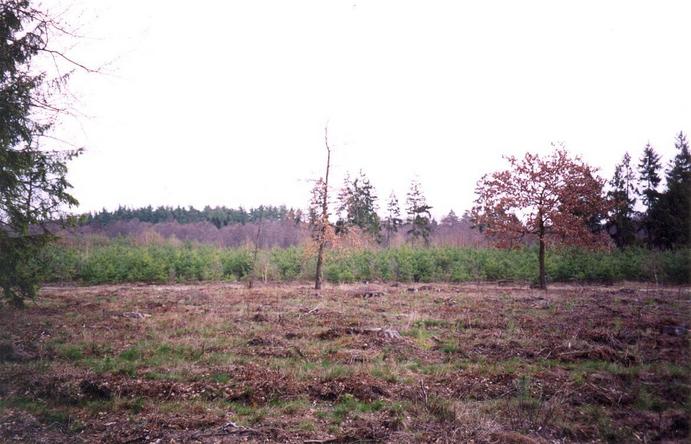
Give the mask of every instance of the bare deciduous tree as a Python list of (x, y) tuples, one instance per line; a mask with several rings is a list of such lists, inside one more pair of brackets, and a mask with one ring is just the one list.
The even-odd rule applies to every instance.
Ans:
[(331, 150), (328, 140), (328, 124), (325, 128), (324, 139), (325, 137), (325, 147), (327, 152), (326, 167), (324, 179), (317, 182), (316, 186), (322, 188), (317, 191), (317, 195), (320, 200), (321, 206), (321, 214), (318, 216), (315, 234), (315, 239), (318, 243), (318, 247), (315, 280), (315, 289), (320, 291), (322, 283), (322, 274), (323, 256), (327, 238), (327, 228), (329, 225), (328, 215), (329, 217), (328, 204), (328, 188), (330, 168)]

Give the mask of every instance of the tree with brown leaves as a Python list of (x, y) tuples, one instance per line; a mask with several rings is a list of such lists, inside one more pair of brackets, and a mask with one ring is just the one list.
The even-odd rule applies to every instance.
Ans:
[(538, 288), (546, 289), (545, 262), (545, 248), (547, 243), (592, 246), (601, 245), (606, 241), (605, 237), (594, 229), (594, 220), (605, 214), (609, 205), (603, 193), (604, 180), (595, 174), (597, 170), (583, 162), (579, 157), (571, 158), (564, 148), (559, 147), (547, 157), (541, 157), (537, 154), (528, 153), (521, 159), (512, 156), (507, 158), (510, 168), (483, 176), (478, 183), (476, 189), (477, 197), (472, 215), (475, 223), (499, 246), (512, 247), (536, 237), (539, 244), (539, 265)]

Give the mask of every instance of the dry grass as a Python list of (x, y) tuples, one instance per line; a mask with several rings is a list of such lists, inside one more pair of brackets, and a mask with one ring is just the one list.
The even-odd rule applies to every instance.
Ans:
[[(517, 287), (426, 285), (419, 291), (385, 285), (372, 286), (365, 293), (357, 286), (330, 287), (318, 294), (307, 285), (278, 285), (247, 289), (235, 284), (67, 287), (44, 289), (38, 302), (21, 311), (2, 309), (0, 322), (0, 440), (67, 442), (213, 442), (256, 441), (303, 442), (307, 440), (413, 442), (550, 442), (613, 441), (617, 442), (684, 441), (688, 433), (688, 350), (689, 290), (676, 288), (555, 287), (546, 292)], [(373, 292), (384, 292), (383, 296), (360, 297)]]

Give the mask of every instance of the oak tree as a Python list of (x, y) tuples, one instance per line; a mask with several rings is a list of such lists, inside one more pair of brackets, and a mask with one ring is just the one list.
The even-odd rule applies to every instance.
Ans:
[(476, 189), (477, 198), (472, 213), (474, 221), (498, 246), (513, 246), (534, 239), (539, 243), (538, 263), (538, 288), (546, 289), (545, 252), (546, 244), (571, 244), (587, 246), (602, 244), (603, 237), (593, 232), (591, 225), (593, 216), (605, 212), (608, 207), (607, 200), (603, 195), (604, 180), (596, 175), (596, 170), (577, 157), (572, 159), (564, 148), (558, 148), (546, 157), (527, 152), (522, 159), (511, 156), (507, 158), (509, 165), (508, 169), (485, 175), (478, 181)]

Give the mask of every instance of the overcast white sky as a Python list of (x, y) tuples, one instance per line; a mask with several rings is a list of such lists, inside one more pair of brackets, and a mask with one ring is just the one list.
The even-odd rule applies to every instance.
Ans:
[(108, 62), (103, 74), (76, 74), (71, 85), (84, 117), (65, 123), (61, 133), (87, 150), (71, 167), (69, 176), (82, 211), (151, 204), (253, 206), (266, 203), (306, 207), (311, 180), (322, 174), (325, 154), (323, 136), (326, 121), (334, 151), (334, 185), (340, 185), (344, 174), (364, 169), (383, 199), (394, 189), (402, 202), (411, 178), (419, 178), (436, 217), (454, 209), (458, 214), (472, 205), (474, 185), (481, 175), (503, 166), (501, 155), (550, 150), (550, 142), (563, 141), (571, 152), (581, 155), (608, 176), (627, 149), (637, 159), (648, 140), (668, 160), (674, 153), (674, 134), (691, 131), (691, 1), (414, 1), (227, 1), (55, 0), (43, 3), (55, 9), (70, 5), (70, 14), (88, 38), (78, 41), (71, 54), (93, 67)]

